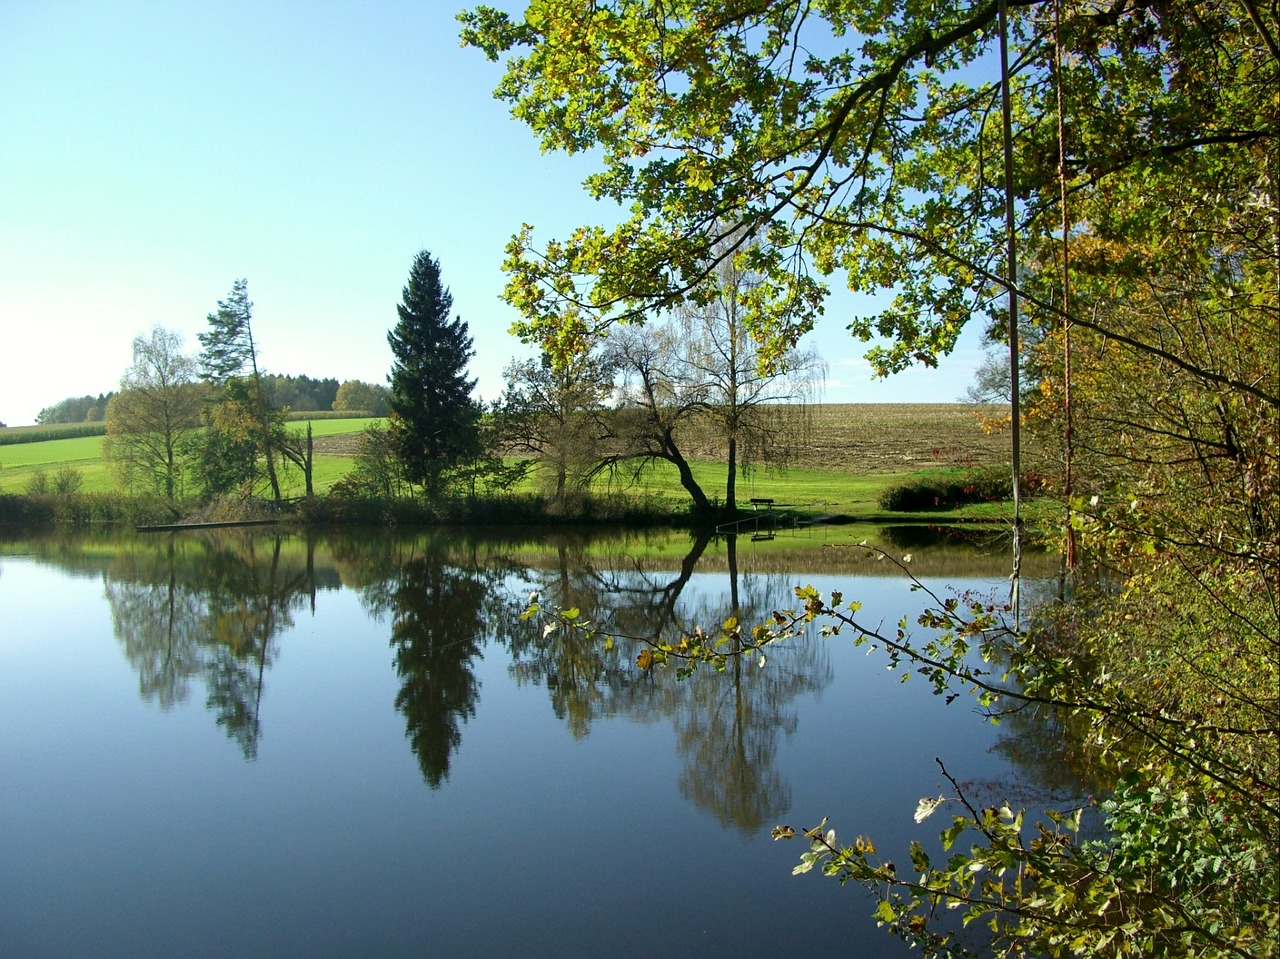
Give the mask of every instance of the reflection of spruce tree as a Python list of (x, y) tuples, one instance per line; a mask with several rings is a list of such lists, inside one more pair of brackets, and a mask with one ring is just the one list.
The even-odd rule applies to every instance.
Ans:
[(413, 559), (404, 565), (392, 591), (393, 615), (391, 644), (395, 654), (395, 665), (402, 684), (395, 706), (406, 718), (406, 733), (418, 758), (426, 782), (435, 789), (448, 777), (450, 758), (461, 742), (460, 725), (474, 714), (480, 686), (470, 668), (472, 658), (480, 653), (483, 626), (481, 607), (487, 592), (486, 586), (475, 577), (445, 566), (437, 556)]

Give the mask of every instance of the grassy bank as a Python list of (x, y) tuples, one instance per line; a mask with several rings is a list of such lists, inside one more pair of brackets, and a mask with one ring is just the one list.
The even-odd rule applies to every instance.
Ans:
[[(959, 508), (896, 512), (883, 509), (878, 502), (885, 488), (911, 482), (941, 483), (996, 469), (1006, 456), (1007, 438), (983, 432), (979, 422), (991, 409), (961, 404), (827, 404), (813, 408), (802, 460), (787, 471), (759, 468), (740, 474), (736, 493), (739, 506), (750, 511), (750, 498), (771, 499), (785, 523), (830, 516), (866, 521), (934, 520), (996, 520), (1006, 518), (1009, 509), (1001, 504), (976, 504)], [(0, 494), (23, 494), (39, 472), (50, 478), (69, 469), (81, 476), (78, 494), (104, 497), (116, 506), (95, 512), (137, 515), (142, 498), (123, 497), (102, 454), (102, 436), (78, 436), (0, 447)], [(600, 514), (682, 518), (690, 503), (673, 466), (662, 462), (634, 477), (630, 473), (601, 476), (589, 492)], [(351, 468), (358, 435), (374, 418), (310, 420), (315, 444), (312, 484), (322, 498)], [(542, 499), (544, 487), (535, 472), (510, 496), (487, 503), (491, 514), (509, 514), (517, 521), (557, 514), (558, 508)], [(695, 478), (715, 503), (723, 503), (727, 473), (720, 451), (709, 441), (692, 464)], [(303, 495), (303, 478), (297, 470), (286, 470), (283, 477), (287, 497), (297, 498)], [(320, 505), (320, 514), (350, 515), (350, 504)], [(456, 519), (476, 513), (478, 506), (446, 510)], [(381, 511), (372, 504), (364, 504), (366, 521)], [(295, 421), (289, 426), (301, 433), (307, 421)], [(401, 519), (424, 514), (408, 508)]]

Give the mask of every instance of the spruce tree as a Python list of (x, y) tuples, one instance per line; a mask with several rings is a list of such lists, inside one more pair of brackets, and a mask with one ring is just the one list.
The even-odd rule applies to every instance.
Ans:
[(415, 258), (398, 309), (399, 320), (387, 338), (395, 359), (388, 379), (391, 393), (389, 403), (393, 435), (408, 478), (436, 493), (446, 468), (479, 452), (478, 425), (480, 410), (472, 395), (476, 380), (466, 377), (467, 362), (474, 354), (467, 326), (460, 317), (449, 318), (453, 297), (441, 281), (439, 263), (424, 249)]

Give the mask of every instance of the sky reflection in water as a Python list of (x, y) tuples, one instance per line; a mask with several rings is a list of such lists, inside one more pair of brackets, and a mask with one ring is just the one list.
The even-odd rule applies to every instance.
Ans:
[[(802, 581), (864, 599), (870, 621), (891, 624), (920, 605), (905, 579), (844, 569), (849, 560), (813, 541), (773, 573), (745, 538), (731, 557), (723, 540), (600, 538), (546, 535), (540, 544), (447, 532), (399, 536), (189, 536), (6, 543), (0, 564), (0, 952), (7, 956), (773, 956), (836, 947), (865, 957), (907, 954), (867, 918), (870, 903), (858, 889), (789, 873), (803, 847), (768, 840), (777, 821), (804, 827), (829, 814), (843, 834), (869, 833), (884, 850), (937, 833), (911, 821), (917, 799), (938, 793), (937, 755), (957, 777), (1009, 783), (1019, 775), (1005, 754), (1043, 759), (1044, 742), (992, 753), (997, 737), (962, 701), (947, 709), (920, 680), (901, 685), (876, 655), (815, 637), (771, 652), (765, 669), (746, 662), (676, 682), (673, 669), (647, 675), (634, 667), (637, 645), (622, 641), (611, 650), (518, 619), (530, 589), (633, 637), (721, 622), (735, 604), (748, 624), (792, 603), (792, 587)], [(913, 545), (924, 569), (972, 570), (959, 586), (992, 585), (1001, 562)]]

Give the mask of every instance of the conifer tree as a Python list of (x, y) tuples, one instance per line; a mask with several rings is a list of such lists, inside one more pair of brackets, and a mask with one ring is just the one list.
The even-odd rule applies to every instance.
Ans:
[[(203, 348), (199, 359), (202, 377), (223, 389), (225, 399), (232, 399), (250, 411), (253, 426), (248, 435), (231, 441), (231, 445), (244, 449), (255, 447), (265, 456), (266, 468), (274, 499), (280, 501), (282, 494), (275, 461), (275, 452), (282, 419), (281, 411), (269, 399), (264, 388), (252, 328), (252, 306), (247, 293), (247, 279), (236, 279), (228, 299), (219, 301), (217, 312), (207, 315), (208, 332), (196, 334)], [(206, 451), (213, 459), (226, 459), (224, 453), (218, 452), (218, 443), (211, 443)], [(250, 390), (236, 389), (236, 379), (246, 380)], [(226, 463), (206, 463), (207, 467), (220, 467)], [(254, 457), (247, 461), (251, 472)], [(236, 392), (248, 395), (237, 399)]]
[(455, 463), (479, 453), (478, 424), (480, 409), (472, 395), (476, 380), (467, 378), (467, 363), (474, 354), (466, 323), (459, 317), (450, 318), (453, 297), (441, 281), (439, 262), (425, 249), (416, 256), (398, 310), (399, 320), (387, 337), (394, 359), (388, 380), (391, 392), (389, 404), (394, 440), (410, 480), (438, 493), (444, 472)]

